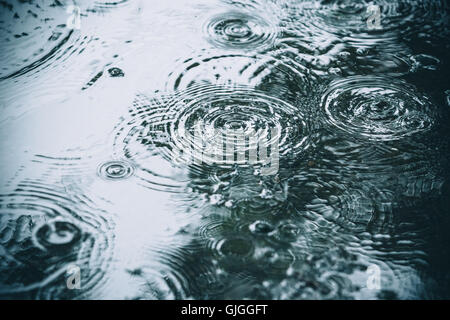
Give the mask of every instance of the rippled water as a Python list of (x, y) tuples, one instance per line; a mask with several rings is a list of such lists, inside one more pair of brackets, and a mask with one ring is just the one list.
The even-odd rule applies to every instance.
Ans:
[[(442, 0), (353, 1), (235, 0), (156, 1), (0, 0), (0, 131), (0, 298), (38, 299), (418, 299), (450, 298), (449, 204), (449, 88), (450, 6)], [(259, 134), (277, 153), (276, 171), (268, 172), (264, 158), (251, 163), (239, 158), (231, 164), (223, 154), (223, 135), (230, 130)], [(379, 272), (379, 286), (371, 286), (374, 267)], [(241, 144), (246, 155), (252, 154), (252, 145)], [(191, 160), (186, 162), (181, 155), (189, 149)]]

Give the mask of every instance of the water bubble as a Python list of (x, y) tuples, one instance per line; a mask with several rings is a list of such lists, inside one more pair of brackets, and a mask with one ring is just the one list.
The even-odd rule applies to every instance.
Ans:
[(339, 58), (343, 60), (347, 60), (350, 59), (351, 55), (351, 53), (347, 51), (343, 51), (338, 54)]
[[(26, 299), (101, 298), (112, 294), (141, 299), (255, 299), (332, 299), (361, 298), (360, 285), (365, 283), (364, 266), (379, 259), (383, 268), (383, 292), (374, 293), (375, 297), (414, 298), (429, 289), (426, 267), (438, 261), (424, 251), (439, 238), (428, 236), (439, 216), (422, 214), (434, 205), (428, 201), (441, 190), (443, 171), (430, 128), (435, 120), (435, 106), (415, 88), (397, 79), (414, 70), (437, 70), (445, 64), (434, 57), (414, 52), (416, 46), (438, 49), (448, 37), (448, 8), (440, 8), (444, 1), (435, 1), (437, 11), (431, 1), (377, 1), (382, 16), (380, 31), (367, 28), (367, 0), (311, 1), (272, 1), (274, 8), (258, 8), (260, 0), (224, 0), (220, 4), (234, 11), (215, 11), (214, 4), (167, 5), (160, 1), (147, 8), (143, 1), (115, 0), (77, 1), (83, 7), (82, 30), (70, 30), (64, 24), (67, 17), (64, 6), (74, 1), (19, 1), (1, 1), (0, 35), (4, 40), (1, 55), (0, 80), (9, 79), (1, 109), (9, 108), (8, 92), (32, 94), (16, 83), (33, 76), (40, 81), (29, 81), (30, 85), (58, 83), (57, 91), (50, 86), (31, 100), (37, 105), (77, 100), (53, 98), (54, 91), (64, 98), (67, 92), (59, 84), (73, 81), (80, 96), (101, 101), (109, 112), (116, 96), (107, 90), (109, 85), (136, 80), (131, 64), (150, 69), (145, 95), (140, 93), (125, 112), (106, 143), (99, 148), (96, 130), (90, 147), (75, 145), (53, 157), (31, 156), (31, 166), (24, 160), (16, 176), (41, 175), (51, 186), (26, 179), (8, 194), (0, 195), (0, 297)], [(249, 165), (218, 140), (231, 132), (258, 133), (267, 143), (278, 142), (280, 160), (278, 174), (266, 178), (261, 170), (269, 164), (261, 160)], [(137, 231), (134, 224), (142, 222), (140, 211), (152, 197), (169, 201), (150, 211), (152, 221), (161, 221), (166, 209), (198, 220), (180, 229), (171, 224), (163, 245), (148, 246), (148, 225)], [(66, 291), (64, 275), (69, 264), (80, 266), (82, 290)], [(126, 185), (136, 197), (132, 202), (135, 216), (121, 215), (131, 202), (120, 194), (123, 184), (101, 182), (99, 178), (114, 182), (133, 176)], [(108, 120), (116, 121), (114, 114), (99, 119), (95, 128), (110, 127)], [(419, 266), (420, 280), (415, 283), (406, 267)], [(119, 22), (108, 33), (100, 28), (104, 20)], [(450, 105), (450, 93), (444, 88), (437, 97)], [(235, 139), (248, 159), (251, 147)], [(425, 210), (411, 210), (417, 201), (423, 201)], [(93, 90), (79, 92), (79, 84), (91, 78), (85, 87)], [(123, 78), (102, 82), (95, 82), (104, 76)], [(114, 214), (98, 208), (105, 201)], [(393, 281), (388, 274), (390, 267), (400, 279)], [(126, 77), (116, 64), (128, 65)], [(148, 53), (165, 55), (148, 61)], [(143, 56), (128, 54), (138, 48)], [(86, 194), (97, 194), (94, 202)], [(195, 28), (199, 19), (204, 29)], [(341, 78), (353, 74), (371, 75)], [(314, 137), (320, 125), (320, 139)], [(142, 14), (148, 23), (139, 23)], [(332, 80), (327, 91), (321, 89)], [(322, 105), (317, 101), (323, 91)], [(129, 2), (137, 7), (124, 8)]]

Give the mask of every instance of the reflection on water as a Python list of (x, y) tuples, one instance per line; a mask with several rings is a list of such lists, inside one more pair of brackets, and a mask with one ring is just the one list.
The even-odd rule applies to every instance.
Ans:
[[(244, 299), (375, 299), (450, 298), (447, 200), (450, 195), (448, 169), (449, 70), (448, 65), (450, 9), (445, 1), (406, 0), (390, 1), (197, 0), (193, 1), (23, 1), (0, 0), (0, 62), (0, 132), (0, 298), (55, 299)], [(279, 156), (275, 173), (265, 175), (263, 161), (224, 163), (228, 155), (219, 138), (231, 130), (257, 134), (271, 145), (277, 143)], [(373, 269), (380, 271), (380, 286), (371, 286), (368, 280)], [(180, 152), (189, 152), (192, 162), (180, 161)], [(243, 144), (244, 155), (250, 155), (252, 147)], [(368, 23), (375, 11), (381, 18)]]

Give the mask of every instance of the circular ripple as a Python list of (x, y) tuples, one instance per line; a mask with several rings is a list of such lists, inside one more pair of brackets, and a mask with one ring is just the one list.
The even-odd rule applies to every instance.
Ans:
[[(32, 299), (36, 298), (47, 299), (66, 299), (78, 297), (87, 297), (104, 284), (112, 247), (110, 223), (105, 216), (104, 212), (94, 209), (92, 203), (79, 201), (75, 203), (67, 197), (65, 191), (36, 182), (27, 181), (19, 184), (15, 190), (9, 194), (0, 195), (0, 245), (3, 251), (0, 263), (0, 297)], [(81, 290), (68, 290), (66, 285), (67, 268), (70, 264), (79, 268), (82, 284)]]
[(204, 31), (209, 42), (218, 47), (228, 49), (246, 49), (253, 50), (260, 47), (270, 45), (273, 41), (277, 34), (276, 28), (263, 18), (253, 14), (249, 15), (245, 13), (237, 12), (225, 12), (217, 15), (211, 18), (204, 26)]
[[(366, 1), (343, 0), (341, 1), (331, 1), (323, 3), (312, 2), (308, 1), (293, 5), (292, 11), (296, 17), (295, 22), (303, 25), (304, 33), (321, 34), (330, 37), (335, 36), (350, 44), (365, 47), (370, 47), (380, 42), (393, 48), (398, 47), (398, 40), (410, 40), (416, 37), (428, 40), (433, 39), (437, 40), (444, 39), (448, 36), (448, 29), (445, 24), (448, 19), (448, 7), (444, 1), (387, 1), (383, 0), (371, 3)], [(379, 13), (380, 20), (375, 19)]]
[(224, 239), (218, 243), (218, 249), (221, 254), (225, 256), (246, 257), (252, 255), (254, 250), (254, 246), (252, 242), (248, 239), (240, 238), (231, 238), (229, 239)]
[(170, 148), (170, 140), (162, 129), (165, 123), (173, 120), (171, 113), (168, 113), (163, 99), (149, 99), (144, 96), (138, 95), (130, 111), (130, 116), (123, 119), (115, 129), (112, 142), (114, 149), (114, 156), (118, 158), (123, 158), (134, 167), (134, 175), (147, 187), (157, 190), (169, 192), (178, 192), (184, 189), (187, 185), (188, 179), (182, 169), (177, 166), (176, 163), (172, 163), (161, 157), (159, 150), (162, 148)]
[[(411, 207), (419, 199), (425, 197), (429, 199), (441, 189), (442, 181), (439, 172), (442, 161), (439, 157), (434, 146), (419, 143), (414, 139), (387, 141), (383, 143), (368, 141), (364, 139), (342, 139), (342, 136), (336, 134), (333, 129), (327, 134), (325, 130), (322, 139), (324, 149), (316, 147), (315, 163), (303, 164), (303, 168), (289, 178), (289, 201), (300, 215), (315, 222), (316, 227), (329, 233), (330, 229), (342, 230), (342, 228), (354, 232), (386, 233), (390, 231), (395, 220), (394, 211), (402, 207)], [(302, 231), (302, 235), (309, 233)]]
[[(138, 169), (137, 176), (145, 175), (144, 180), (160, 187), (171, 189), (177, 188), (189, 181), (182, 169), (189, 168), (191, 174), (209, 174), (212, 167), (228, 169), (238, 167), (248, 167), (266, 168), (275, 167), (278, 156), (297, 156), (309, 148), (310, 144), (308, 118), (302, 114), (300, 106), (296, 107), (262, 92), (246, 87), (206, 86), (199, 86), (180, 92), (173, 97), (150, 101), (141, 97), (136, 101), (135, 106), (130, 112), (132, 117), (123, 121), (118, 128), (114, 143), (117, 156), (126, 158)], [(259, 152), (250, 160), (250, 153), (256, 152), (254, 141), (270, 146), (265, 157)], [(234, 135), (246, 138), (233, 140), (229, 137)], [(225, 148), (226, 142), (232, 141), (231, 147)], [(239, 158), (239, 154), (244, 156)]]
[(2, 40), (2, 49), (0, 53), (0, 59), (1, 63), (0, 72), (0, 79), (5, 79), (19, 76), (36, 69), (40, 68), (50, 60), (59, 59), (65, 54), (70, 51), (71, 46), (63, 52), (62, 48), (68, 43), (74, 31), (66, 26), (66, 21), (70, 15), (65, 11), (69, 6), (75, 4), (71, 1), (65, 1), (66, 6), (57, 1), (53, 6), (49, 1), (32, 1), (22, 2), (14, 5), (7, 2), (1, 4), (5, 7), (1, 9), (0, 21), (2, 26), (0, 29), (0, 37)]
[(53, 221), (40, 226), (35, 235), (35, 236), (39, 244), (45, 248), (49, 250), (74, 246), (81, 238), (81, 230), (75, 225), (69, 222), (63, 221)]
[[(242, 133), (246, 138), (254, 135), (272, 147), (278, 147), (279, 153), (298, 152), (308, 147), (308, 126), (303, 115), (295, 107), (261, 92), (245, 88), (231, 88), (203, 87), (198, 90), (190, 90), (185, 97), (191, 97), (190, 101), (175, 100), (171, 106), (176, 110), (176, 120), (167, 127), (167, 132), (173, 139), (174, 148), (169, 156), (173, 158), (173, 151), (192, 149), (191, 155), (195, 162), (211, 163), (228, 167), (230, 163), (226, 160), (230, 153), (227, 149), (223, 158), (223, 144), (234, 132)], [(255, 149), (248, 141), (237, 141), (234, 145), (247, 155)], [(231, 164), (244, 164), (249, 159), (231, 161)], [(258, 158), (256, 163), (263, 164), (265, 159)]]
[(98, 174), (103, 178), (111, 180), (125, 179), (133, 175), (134, 169), (130, 164), (124, 161), (109, 161), (100, 165), (98, 170)]
[(317, 191), (317, 198), (312, 201), (306, 207), (308, 212), (306, 216), (311, 217), (316, 215), (340, 227), (357, 232), (367, 231), (380, 232), (382, 228), (388, 226), (391, 219), (390, 211), (391, 209), (391, 197), (382, 196), (380, 192), (376, 193), (374, 190), (370, 190), (372, 193), (365, 191), (356, 190), (349, 188), (341, 191), (335, 195), (330, 193), (337, 190), (329, 190), (326, 185), (323, 190)]
[(429, 101), (423, 97), (416, 96), (413, 88), (404, 83), (393, 79), (378, 77), (355, 76), (333, 82), (323, 97), (322, 102), (327, 118), (327, 122), (352, 135), (377, 140), (394, 140), (425, 131), (430, 128), (433, 123), (431, 115), (431, 106)]
[(259, 88), (285, 100), (294, 101), (299, 96), (308, 96), (317, 78), (303, 65), (290, 58), (288, 54), (284, 51), (267, 54), (253, 54), (231, 53), (225, 54), (221, 51), (211, 50), (205, 51), (193, 52), (189, 58), (181, 59), (167, 73), (167, 81), (164, 88), (166, 91), (183, 90), (200, 85), (241, 85)]
[[(340, 173), (342, 183), (353, 185), (354, 191), (347, 194), (346, 199), (354, 199), (355, 207), (368, 205), (366, 210), (358, 209), (359, 214), (364, 211), (383, 212), (387, 203), (411, 205), (411, 200), (435, 193), (441, 188), (443, 180), (439, 172), (443, 162), (435, 146), (427, 139), (422, 142), (418, 139), (407, 139), (390, 141), (382, 144), (369, 142), (365, 140), (355, 141), (347, 141), (331, 133), (333, 138), (326, 138), (326, 153), (319, 155), (323, 159), (321, 165)], [(354, 182), (365, 186), (355, 188)], [(335, 173), (336, 178), (329, 178), (337, 182), (338, 175)]]
[[(362, 180), (352, 171), (347, 176), (346, 171), (331, 170), (322, 165), (317, 168), (306, 168), (298, 172), (289, 179), (289, 193), (288, 204), (297, 212), (299, 221), (305, 220), (299, 225), (298, 220), (286, 221), (279, 225), (273, 239), (278, 242), (302, 244), (310, 238), (312, 233), (316, 234), (322, 234), (326, 237), (334, 230), (345, 230), (353, 232), (360, 232), (371, 228), (377, 231), (389, 222), (392, 195), (386, 195), (387, 191), (383, 192), (376, 187), (371, 179)], [(336, 236), (334, 240), (341, 241), (348, 233)], [(305, 221), (313, 221), (312, 225)]]

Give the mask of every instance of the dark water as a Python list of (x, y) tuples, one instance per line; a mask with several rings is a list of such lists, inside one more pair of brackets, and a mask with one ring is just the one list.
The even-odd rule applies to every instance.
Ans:
[[(443, 1), (322, 1), (269, 0), (238, 0), (238, 1), (0, 1), (0, 299), (450, 299), (449, 31), (450, 4)], [(264, 174), (262, 163), (230, 165), (214, 161), (218, 150), (203, 154), (203, 161), (178, 162), (178, 151), (194, 146), (193, 159), (201, 160), (196, 145), (214, 141), (214, 134), (234, 128), (262, 133), (269, 140), (278, 141), (279, 161), (276, 174)], [(200, 141), (184, 134), (200, 123)], [(67, 285), (72, 275), (78, 274), (79, 289)], [(380, 282), (374, 287), (369, 283), (376, 269)]]

